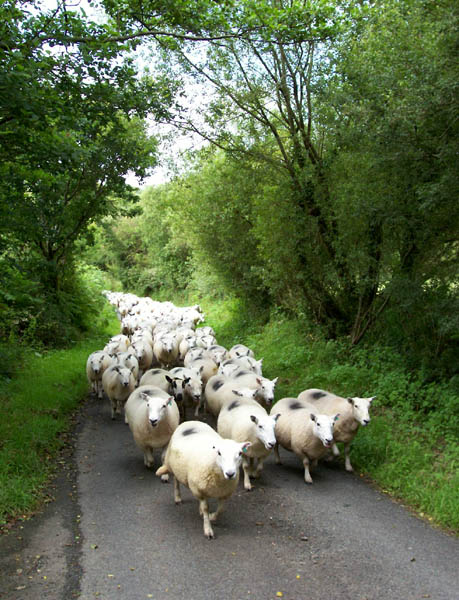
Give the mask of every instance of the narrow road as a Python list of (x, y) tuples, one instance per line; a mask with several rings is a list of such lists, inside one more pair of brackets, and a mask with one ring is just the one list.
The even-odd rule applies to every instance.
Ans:
[(341, 467), (321, 466), (313, 475), (314, 485), (305, 485), (301, 463), (292, 455), (283, 452), (284, 466), (278, 467), (271, 458), (253, 492), (244, 492), (241, 482), (238, 492), (231, 498), (214, 529), (216, 538), (209, 542), (204, 536), (197, 502), (184, 487), (182, 506), (174, 506), (172, 484), (164, 484), (144, 467), (142, 455), (135, 446), (128, 427), (121, 421), (111, 422), (108, 403), (89, 400), (79, 420), (73, 469), (70, 462), (55, 485), (57, 498), (44, 513), (0, 539), (1, 560), (0, 599), (5, 600), (94, 600), (145, 600), (149, 598), (179, 600), (371, 600), (456, 600), (459, 596), (459, 540), (433, 528), (356, 476), (346, 473)]

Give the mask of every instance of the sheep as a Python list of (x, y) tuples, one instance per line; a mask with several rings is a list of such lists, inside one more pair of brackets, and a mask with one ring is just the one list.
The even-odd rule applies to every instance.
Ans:
[(86, 365), (86, 372), (88, 380), (92, 390), (99, 398), (103, 397), (102, 377), (105, 370), (113, 364), (113, 359), (107, 352), (101, 351), (96, 351), (89, 355)]
[(177, 367), (170, 370), (170, 375), (174, 380), (177, 387), (180, 385), (180, 380), (182, 381), (183, 397), (183, 418), (185, 418), (186, 406), (190, 404), (195, 406), (194, 416), (197, 417), (199, 414), (199, 410), (202, 404), (203, 394), (203, 386), (200, 374), (200, 372), (191, 368), (181, 367)]
[[(244, 453), (250, 448), (250, 442), (238, 443), (232, 440), (224, 439), (208, 425), (199, 421), (189, 421), (179, 425), (172, 435), (164, 459), (164, 463), (156, 472), (157, 477), (171, 472), (174, 477), (174, 499), (176, 504), (181, 503), (180, 484), (187, 486), (193, 495), (199, 502), (199, 511), (203, 518), (203, 526), (204, 534), (209, 540), (215, 536), (211, 524), (223, 510), (224, 503), (237, 488), (239, 477), (239, 470)], [(217, 511), (209, 513), (208, 500), (215, 497), (218, 501)]]
[(231, 377), (231, 379), (234, 385), (233, 389), (238, 389), (241, 387), (248, 388), (256, 390), (255, 399), (265, 407), (273, 404), (274, 398), (274, 389), (277, 382), (278, 378), (271, 380), (265, 377), (261, 377), (252, 371), (244, 370), (235, 372)]
[(153, 361), (153, 353), (151, 347), (148, 342), (139, 340), (137, 340), (132, 344), (131, 349), (135, 354), (138, 361), (139, 367), (139, 377), (141, 377), (145, 371), (151, 368)]
[(116, 355), (114, 359), (118, 365), (126, 367), (132, 371), (135, 378), (136, 382), (138, 381), (139, 371), (139, 366), (138, 359), (132, 351), (128, 351)]
[(102, 379), (103, 388), (110, 401), (111, 407), (111, 418), (115, 420), (115, 414), (121, 414), (121, 410), (130, 394), (131, 394), (135, 387), (135, 379), (132, 371), (128, 368), (117, 365), (113, 365), (104, 372)]
[(209, 358), (199, 358), (188, 362), (187, 367), (195, 370), (200, 373), (202, 382), (204, 388), (211, 376), (216, 375), (218, 370), (218, 366), (216, 362)]
[(212, 346), (216, 344), (216, 339), (214, 336), (210, 335), (206, 335), (202, 336), (196, 337), (196, 345), (197, 347), (201, 347), (205, 349), (209, 349)]
[(253, 358), (254, 358), (254, 353), (251, 349), (246, 346), (242, 344), (235, 344), (228, 352), (229, 358), (239, 358), (243, 356), (249, 356)]
[(217, 344), (213, 344), (206, 349), (203, 355), (215, 361), (218, 365), (222, 362), (228, 358), (228, 353), (227, 349), (223, 346)]
[(194, 360), (207, 358), (207, 354), (205, 350), (205, 349), (196, 347), (198, 348), (193, 348), (189, 349), (184, 358), (183, 361), (185, 367), (190, 367), (191, 364)]
[(140, 379), (139, 386), (148, 385), (157, 387), (170, 394), (174, 393), (171, 386), (171, 378), (168, 371), (164, 369), (158, 368), (153, 368), (145, 372)]
[(279, 414), (269, 416), (264, 408), (255, 401), (244, 399), (238, 399), (223, 406), (219, 414), (217, 422), (217, 431), (222, 437), (232, 439), (239, 442), (246, 440), (251, 442), (251, 446), (243, 457), (242, 466), (244, 474), (244, 488), (249, 491), (251, 490), (250, 476), (258, 478), (263, 468), (263, 462), (276, 444), (275, 427)]
[(281, 463), (279, 453), (279, 445), (290, 451), (294, 452), (302, 461), (304, 466), (304, 479), (306, 483), (313, 483), (309, 469), (310, 464), (315, 467), (318, 460), (324, 456), (333, 443), (333, 436), (334, 424), (339, 419), (339, 414), (330, 415), (318, 414), (313, 405), (302, 402), (295, 398), (282, 398), (271, 409), (271, 415), (278, 414), (275, 431), (277, 441), (274, 450), (277, 465)]
[[(345, 463), (345, 469), (349, 472), (353, 471), (349, 456), (351, 443), (358, 431), (360, 425), (365, 426), (370, 422), (369, 409), (375, 397), (363, 398), (356, 397), (350, 398), (343, 398), (326, 391), (318, 389), (309, 389), (300, 393), (298, 397), (298, 401), (307, 401), (323, 413), (328, 415), (340, 412), (340, 418), (334, 429), (334, 441), (344, 443)], [(339, 451), (335, 442), (332, 447), (332, 451), (335, 456), (339, 455)]]
[[(125, 405), (125, 417), (133, 435), (135, 443), (144, 452), (144, 465), (149, 468), (154, 466), (154, 449), (162, 448), (162, 460), (164, 459), (165, 449), (174, 431), (179, 423), (179, 412), (173, 397), (159, 388), (146, 385), (138, 388), (131, 393)], [(164, 474), (161, 479), (165, 482), (169, 479), (168, 474)]]
[(188, 334), (182, 338), (179, 344), (179, 360), (183, 363), (185, 357), (187, 353), (191, 348), (197, 348), (196, 341), (196, 337), (194, 333), (192, 334)]
[(178, 345), (176, 337), (174, 333), (164, 333), (157, 339), (155, 335), (155, 340), (153, 348), (153, 353), (160, 366), (164, 368), (170, 368), (176, 366), (178, 359)]
[(220, 375), (217, 375), (210, 378), (206, 384), (204, 392), (207, 410), (217, 418), (221, 409), (225, 404), (229, 404), (235, 400), (242, 398), (246, 398), (254, 400), (257, 392), (256, 390), (239, 386), (235, 389), (233, 389), (234, 380), (225, 377)]
[(227, 376), (233, 376), (236, 372), (241, 370), (252, 371), (258, 375), (262, 377), (262, 363), (263, 359), (257, 360), (253, 358), (248, 356), (238, 358), (228, 359), (224, 361), (220, 364), (218, 372)]
[(204, 327), (200, 327), (195, 330), (197, 336), (199, 337), (207, 335), (212, 335), (210, 336), (216, 337), (216, 334), (214, 330), (211, 326), (202, 326)]

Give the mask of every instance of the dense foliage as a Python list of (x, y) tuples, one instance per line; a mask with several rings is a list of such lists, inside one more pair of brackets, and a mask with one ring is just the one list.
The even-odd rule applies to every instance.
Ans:
[[(168, 290), (200, 289), (202, 293), (234, 293), (263, 309), (276, 306), (306, 317), (321, 327), (327, 337), (346, 339), (350, 345), (377, 340), (394, 345), (410, 362), (434, 376), (455, 374), (458, 341), (457, 248), (458, 215), (457, 133), (457, 5), (450, 0), (433, 4), (422, 0), (370, 2), (234, 1), (217, 3), (206, 0), (168, 2), (104, 0), (106, 19), (94, 21), (58, 3), (53, 11), (33, 2), (6, 2), (2, 7), (0, 150), (0, 268), (2, 280), (3, 335), (33, 330), (31, 324), (56, 310), (52, 323), (81, 324), (84, 303), (77, 275), (78, 255), (136, 292), (167, 295)], [(156, 142), (147, 133), (144, 119), (147, 115), (200, 135), (211, 144), (189, 159), (175, 181), (144, 193), (137, 213), (127, 207), (134, 197), (123, 179), (129, 170), (143, 176), (156, 159)], [(133, 51), (150, 54), (149, 74), (137, 75)]]

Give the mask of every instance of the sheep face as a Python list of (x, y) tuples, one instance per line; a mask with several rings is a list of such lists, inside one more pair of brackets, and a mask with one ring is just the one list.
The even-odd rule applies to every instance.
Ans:
[(321, 440), (324, 446), (328, 448), (332, 446), (333, 442), (333, 432), (335, 423), (339, 417), (339, 415), (330, 416), (322, 414), (317, 415), (312, 413), (310, 415), (311, 420), (313, 423), (313, 434)]
[(100, 354), (95, 356), (91, 356), (90, 361), (90, 366), (94, 374), (98, 375), (102, 368), (102, 365), (105, 354)]
[(274, 416), (258, 416), (252, 415), (250, 417), (256, 428), (256, 435), (258, 439), (262, 442), (267, 450), (271, 450), (275, 446), (276, 442), (275, 431), (275, 426), (276, 422), (279, 417), (279, 413)]
[(191, 397), (194, 403), (198, 403), (201, 401), (202, 393), (202, 381), (198, 378), (194, 378), (186, 377), (183, 381), (183, 386), (185, 390), (189, 397)]
[(237, 477), (243, 456), (251, 445), (250, 442), (238, 443), (229, 439), (223, 439), (218, 442), (218, 445), (213, 447), (216, 453), (216, 463), (221, 470), (225, 479), (234, 479)]
[(262, 397), (267, 404), (272, 404), (274, 400), (274, 389), (278, 379), (277, 376), (274, 380), (270, 380), (266, 378), (257, 378), (257, 382), (259, 386), (258, 395)]
[(117, 372), (119, 376), (119, 380), (121, 384), (124, 388), (129, 386), (133, 376), (131, 371), (129, 368), (117, 366), (115, 369)]
[(375, 397), (367, 398), (361, 398), (356, 397), (352, 398), (348, 398), (348, 402), (352, 405), (353, 413), (354, 418), (363, 426), (366, 426), (370, 421), (369, 409), (371, 404)]
[(166, 415), (168, 406), (172, 406), (171, 405), (173, 398), (172, 396), (166, 399), (159, 397), (152, 397), (147, 394), (142, 393), (142, 397), (145, 397), (146, 401), (148, 418), (150, 423), (152, 427), (156, 427), (159, 423)]

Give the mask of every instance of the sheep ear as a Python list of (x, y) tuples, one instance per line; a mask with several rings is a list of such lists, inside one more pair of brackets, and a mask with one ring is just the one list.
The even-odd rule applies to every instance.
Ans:
[(232, 390), (232, 392), (236, 395), (241, 397), (242, 396), (244, 395), (240, 392), (236, 390)]
[(278, 377), (277, 377), (271, 381), (273, 382), (271, 383), (276, 384), (278, 380)]
[(143, 400), (147, 400), (149, 399), (149, 395), (148, 394), (144, 392), (140, 392), (140, 396)]
[(375, 400), (377, 397), (378, 396), (374, 396), (370, 398), (369, 399), (369, 403), (372, 403), (374, 399)]
[(311, 413), (310, 412), (310, 417), (312, 421), (316, 422), (317, 420), (317, 418), (315, 414)]
[(242, 449), (241, 447), (242, 452), (246, 453), (248, 449), (249, 449), (252, 444), (250, 442), (246, 442), (242, 444)]
[(258, 377), (257, 376), (256, 380), (259, 385), (262, 385), (262, 379)]
[(191, 377), (185, 377), (183, 380), (183, 381), (185, 385), (189, 383), (191, 379)]
[(281, 415), (280, 414), (279, 412), (278, 414), (274, 415), (274, 419), (276, 423), (277, 421)]
[(353, 405), (354, 405), (354, 401), (353, 398), (349, 397), (347, 399), (350, 404)]
[(204, 369), (204, 365), (200, 365), (202, 366), (199, 368), (199, 374), (200, 374), (202, 373)]
[(251, 421), (255, 423), (256, 424), (258, 424), (258, 420), (256, 416), (254, 415), (250, 415), (250, 417)]
[(334, 417), (334, 422), (335, 422), (339, 419), (340, 415), (338, 412)]

